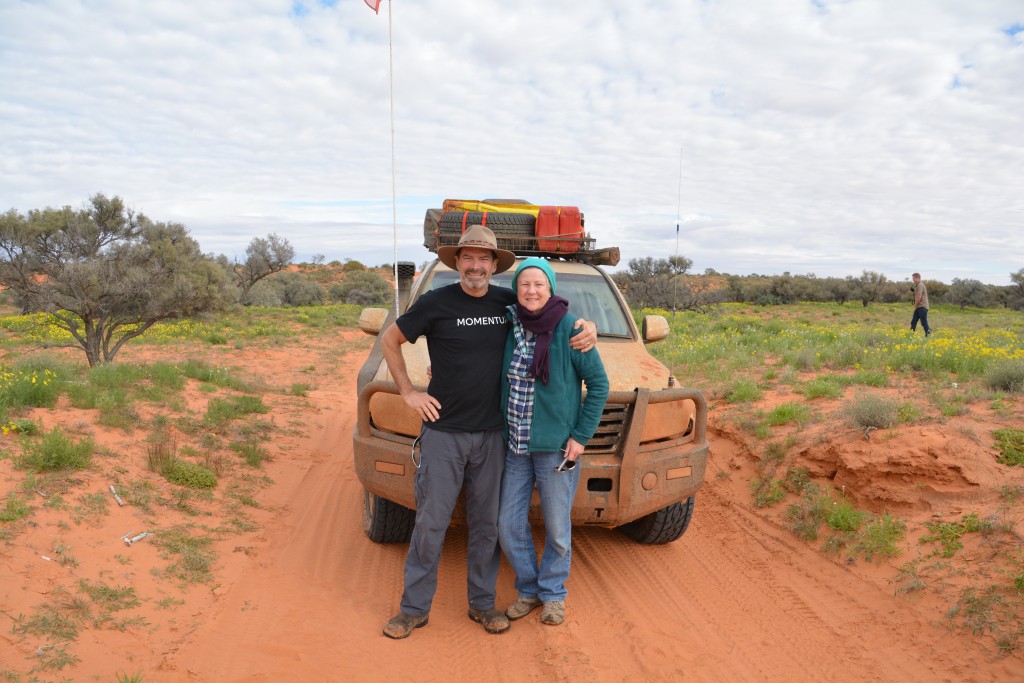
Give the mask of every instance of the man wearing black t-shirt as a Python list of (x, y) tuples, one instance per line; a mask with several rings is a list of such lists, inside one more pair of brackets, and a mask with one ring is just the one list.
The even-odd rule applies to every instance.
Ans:
[[(511, 622), (495, 605), (495, 589), (500, 560), (497, 529), (500, 483), (504, 464), (503, 419), (500, 408), (501, 359), (509, 327), (505, 308), (516, 300), (510, 289), (490, 285), (491, 276), (509, 269), (515, 262), (514, 253), (499, 249), (492, 231), (479, 225), (468, 228), (457, 246), (438, 247), (438, 259), (459, 272), (460, 282), (424, 294), (381, 335), (381, 350), (403, 399), (424, 421), (420, 442), (421, 464), (415, 475), (416, 520), (405, 565), (401, 612), (384, 625), (384, 635), (397, 639), (408, 637), (412, 630), (426, 625), (435, 590), (442, 545), (457, 498), (465, 483), (468, 532), (467, 553), (469, 616), (491, 634), (507, 631)], [(416, 341), (426, 335), (432, 374), (427, 392), (416, 391), (409, 379), (401, 349), (403, 343)], [(593, 323), (588, 323), (583, 333), (573, 338), (573, 347), (590, 349), (597, 338)]]

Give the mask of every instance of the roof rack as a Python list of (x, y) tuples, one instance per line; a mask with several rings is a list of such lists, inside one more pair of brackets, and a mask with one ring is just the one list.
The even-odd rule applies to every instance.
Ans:
[[(618, 264), (620, 257), (619, 247), (595, 248), (596, 240), (588, 235), (583, 237), (572, 237), (550, 236), (540, 238), (524, 235), (506, 235), (499, 232), (495, 232), (498, 247), (512, 252), (519, 256), (527, 257), (532, 256), (581, 262), (593, 265), (603, 265), (614, 266)], [(436, 253), (437, 247), (457, 245), (461, 235), (436, 233), (434, 245), (428, 249)], [(542, 241), (549, 244), (555, 242), (556, 250), (540, 249), (538, 243)]]
[(457, 245), (469, 221), (483, 223), (494, 232), (498, 247), (512, 252), (519, 256), (534, 256), (599, 265), (616, 266), (620, 261), (619, 247), (597, 248), (595, 239), (585, 232), (583, 216), (575, 207), (558, 208), (558, 213), (570, 208), (575, 212), (575, 226), (560, 225), (564, 233), (537, 235), (537, 213), (546, 208), (523, 200), (461, 200), (445, 199), (442, 209), (428, 209), (424, 221), (424, 246), (430, 251), (436, 253), (438, 247)]

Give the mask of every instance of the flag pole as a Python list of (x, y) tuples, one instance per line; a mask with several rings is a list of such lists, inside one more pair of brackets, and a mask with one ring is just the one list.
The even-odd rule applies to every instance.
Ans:
[(394, 98), (393, 89), (392, 26), (392, 0), (388, 0), (388, 40), (389, 74), (390, 127), (391, 157), (393, 240), (393, 273), (395, 292), (394, 296), (395, 314), (396, 320), (400, 313), (399, 303), (398, 256), (397, 219), (397, 204), (395, 158)]
[[(681, 194), (682, 178), (683, 156), (683, 147), (680, 148), (679, 167), (678, 196), (677, 202), (676, 233), (675, 254), (676, 260), (678, 263), (679, 247), (679, 242), (681, 215)], [(677, 278), (673, 275), (673, 317), (676, 317), (677, 307), (676, 300), (677, 282)]]

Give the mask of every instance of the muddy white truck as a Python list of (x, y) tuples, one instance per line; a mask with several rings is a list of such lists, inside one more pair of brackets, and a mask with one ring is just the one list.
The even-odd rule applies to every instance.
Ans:
[[(580, 463), (581, 477), (571, 512), (573, 525), (617, 528), (639, 543), (656, 544), (674, 541), (686, 532), (694, 511), (696, 493), (704, 481), (708, 454), (706, 401), (699, 390), (683, 386), (644, 346), (667, 338), (670, 329), (664, 316), (645, 315), (639, 330), (626, 303), (611, 277), (599, 267), (618, 264), (618, 248), (598, 249), (584, 227), (583, 216), (569, 207), (542, 207), (519, 200), (446, 200), (442, 209), (428, 209), (424, 223), (424, 245), (432, 252), (439, 246), (456, 244), (467, 224), (484, 223), (495, 232), (499, 247), (515, 252), (519, 258), (542, 256), (549, 258), (558, 279), (559, 294), (570, 301), (570, 313), (597, 323), (598, 346), (610, 383), (610, 394), (597, 432), (586, 447)], [(421, 419), (403, 403), (376, 341), (358, 375), (358, 415), (353, 434), (355, 470), (364, 488), (363, 530), (372, 541), (384, 543), (408, 541), (415, 519), (414, 473), (415, 441), (421, 430)], [(403, 312), (423, 293), (458, 281), (458, 274), (435, 259), (417, 277), (413, 263), (398, 264), (398, 311)], [(427, 341), (423, 337), (414, 344), (401, 345), (412, 384), (425, 391), (428, 381)], [(375, 336), (395, 321), (395, 309), (365, 308), (359, 322), (362, 331)], [(495, 285), (508, 287), (516, 266), (492, 279)], [(532, 522), (540, 523), (541, 513), (535, 492), (530, 514)], [(453, 524), (465, 523), (464, 508), (460, 500), (453, 517)]]

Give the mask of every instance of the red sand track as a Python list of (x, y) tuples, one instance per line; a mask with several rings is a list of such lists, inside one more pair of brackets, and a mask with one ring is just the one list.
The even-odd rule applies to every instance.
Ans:
[[(719, 430), (712, 445), (712, 460), (690, 529), (682, 539), (666, 546), (644, 547), (611, 530), (576, 530), (566, 623), (559, 628), (540, 625), (537, 611), (500, 636), (489, 635), (466, 617), (464, 530), (452, 529), (447, 539), (430, 623), (402, 642), (383, 637), (380, 626), (397, 610), (406, 545), (374, 545), (361, 529), (361, 487), (353, 472), (351, 434), (355, 411), (355, 373), (365, 345), (359, 349), (336, 357), (331, 372), (321, 372), (307, 400), (276, 400), (275, 414), (292, 411), (277, 424), (299, 425), (289, 436), (275, 438), (275, 459), (265, 466), (275, 483), (259, 493), (261, 530), (219, 541), (215, 584), (192, 586), (187, 592), (149, 577), (149, 566), (162, 565), (153, 545), (118, 547), (115, 538), (132, 526), (133, 511), (114, 507), (97, 528), (74, 527), (62, 533), (72, 541), (78, 569), (38, 560), (57, 532), (42, 516), (39, 525), (0, 548), (0, 672), (29, 670), (36, 642), (11, 634), (11, 617), (31, 611), (56, 584), (70, 585), (108, 565), (108, 580), (133, 582), (144, 601), (139, 611), (150, 625), (125, 631), (85, 629), (74, 646), (79, 665), (43, 677), (110, 681), (119, 672), (141, 672), (145, 681), (647, 681), (1024, 681), (1024, 662), (1019, 655), (998, 658), (990, 641), (950, 629), (933, 602), (898, 599), (878, 570), (832, 562), (751, 507), (749, 490), (717, 474), (745, 458), (744, 445)], [(286, 372), (327, 362), (331, 352), (325, 345), (304, 357), (294, 349), (259, 352), (247, 362)], [(512, 573), (503, 565), (499, 583), (499, 604), (513, 600)], [(168, 594), (184, 598), (184, 604), (161, 610), (156, 603)], [(110, 563), (109, 556), (130, 553), (132, 562), (126, 567)], [(15, 479), (3, 469), (4, 494)]]

